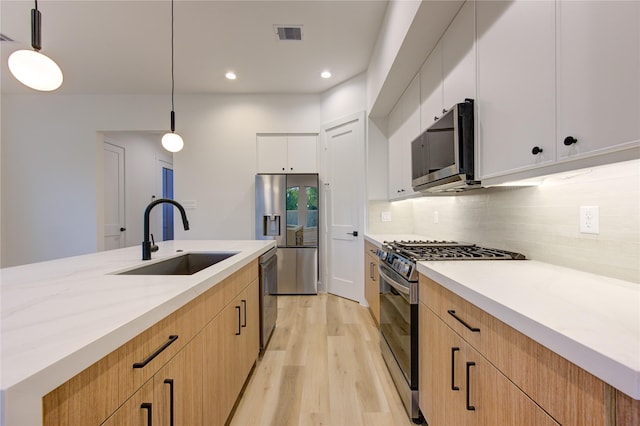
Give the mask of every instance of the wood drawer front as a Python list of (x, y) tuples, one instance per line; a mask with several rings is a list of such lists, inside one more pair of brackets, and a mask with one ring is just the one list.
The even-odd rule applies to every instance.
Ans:
[(485, 346), (488, 322), (488, 314), (443, 287), (432, 280), (423, 275), (420, 275), (420, 280), (419, 299), (430, 308), (448, 325), (473, 346), (482, 353)]
[[(203, 299), (197, 298), (180, 309), (162, 320), (131, 340), (117, 350), (119, 354), (119, 397), (126, 399), (146, 382), (177, 353), (188, 343), (189, 343), (204, 326)], [(134, 364), (143, 364), (147, 361), (146, 365), (134, 368)], [(154, 358), (153, 355), (157, 352), (159, 352)], [(173, 336), (177, 336), (174, 341)]]
[[(560, 424), (571, 425), (605, 425), (608, 418), (614, 418), (614, 407), (610, 404), (606, 404), (605, 383), (574, 364), (453, 293), (425, 276), (420, 275), (420, 299), (436, 313), (448, 325), (547, 412)], [(473, 332), (447, 312), (454, 309), (456, 315), (470, 326), (479, 328), (480, 332)]]

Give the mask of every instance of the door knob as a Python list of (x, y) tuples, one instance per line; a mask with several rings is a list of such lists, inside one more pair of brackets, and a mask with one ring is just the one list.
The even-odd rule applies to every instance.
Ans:
[(346, 233), (347, 235), (351, 235), (355, 237), (359, 236), (358, 235), (358, 232), (356, 231), (352, 231), (354, 232)]

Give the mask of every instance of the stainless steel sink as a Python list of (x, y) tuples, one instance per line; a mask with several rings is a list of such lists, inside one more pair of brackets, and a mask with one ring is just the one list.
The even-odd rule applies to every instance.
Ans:
[(216, 264), (238, 253), (236, 252), (209, 252), (205, 253), (189, 253), (152, 264), (142, 266), (131, 270), (118, 273), (118, 275), (192, 275), (208, 267)]

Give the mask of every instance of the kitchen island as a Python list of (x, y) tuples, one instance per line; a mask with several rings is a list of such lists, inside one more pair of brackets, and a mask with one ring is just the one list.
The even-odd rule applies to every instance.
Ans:
[[(257, 259), (262, 254), (276, 245), (270, 241), (233, 241), (203, 240), (199, 241), (171, 241), (159, 243), (159, 250), (152, 254), (152, 260), (142, 262), (140, 246), (8, 268), (0, 270), (2, 335), (1, 359), (2, 425), (36, 425), (42, 423), (42, 397), (143, 332), (188, 304)], [(115, 275), (122, 272), (188, 252), (232, 252), (237, 254), (192, 275), (155, 276), (149, 275)]]

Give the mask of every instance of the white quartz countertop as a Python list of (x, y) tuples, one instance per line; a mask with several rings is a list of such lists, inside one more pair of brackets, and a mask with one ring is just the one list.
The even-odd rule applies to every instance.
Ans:
[[(33, 425), (41, 423), (41, 397), (157, 322), (175, 311), (276, 245), (273, 241), (256, 241), (194, 240), (162, 242), (150, 261), (142, 261), (140, 246), (8, 268), (0, 269), (1, 321), (1, 350), (0, 391), (2, 395), (1, 425)], [(115, 275), (115, 273), (183, 254), (179, 252), (238, 252), (234, 256), (192, 275), (166, 276)]]
[(470, 302), (633, 398), (640, 399), (640, 285), (633, 283), (530, 260), (520, 261), (436, 261), (418, 262), (418, 271)]

